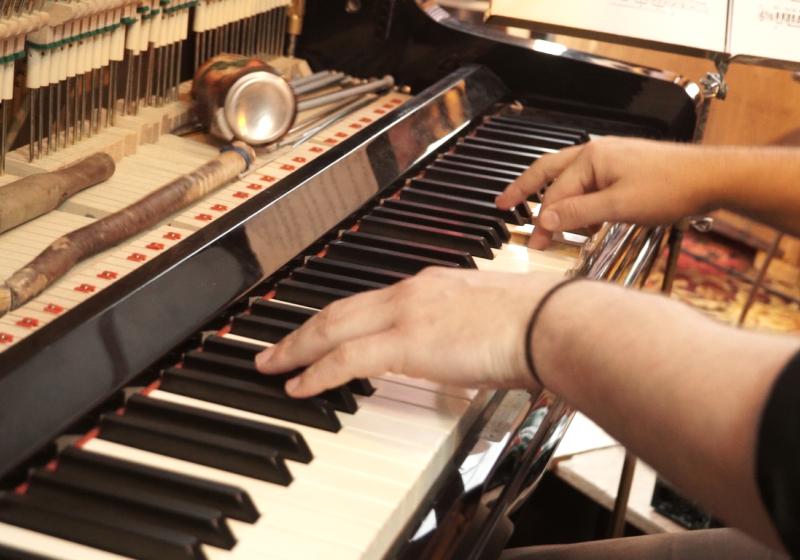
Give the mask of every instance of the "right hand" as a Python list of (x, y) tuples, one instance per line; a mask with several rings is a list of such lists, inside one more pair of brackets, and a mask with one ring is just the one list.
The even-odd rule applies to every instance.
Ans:
[(533, 248), (544, 249), (549, 245), (553, 233), (600, 225), (606, 221), (652, 225), (667, 224), (713, 207), (710, 185), (717, 169), (714, 163), (716, 150), (683, 144), (607, 137), (586, 144), (565, 149), (555, 154), (544, 155), (511, 184), (496, 200), (498, 208), (507, 209), (521, 203), (531, 195), (548, 186), (537, 224), (528, 244)]

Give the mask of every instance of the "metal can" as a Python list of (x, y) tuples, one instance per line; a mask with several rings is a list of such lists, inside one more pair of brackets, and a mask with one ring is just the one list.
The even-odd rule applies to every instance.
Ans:
[(192, 96), (195, 101), (195, 111), (199, 119), (212, 134), (228, 141), (239, 139), (249, 144), (258, 145), (272, 142), (283, 136), (290, 128), (296, 116), (296, 100), (291, 86), (282, 78), (277, 70), (257, 59), (234, 54), (220, 54), (206, 61), (194, 74)]

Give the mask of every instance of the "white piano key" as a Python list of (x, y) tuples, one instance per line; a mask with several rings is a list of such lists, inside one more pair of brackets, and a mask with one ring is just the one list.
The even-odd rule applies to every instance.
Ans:
[[(289, 529), (295, 529), (303, 527), (314, 527), (313, 532), (317, 537), (327, 541), (344, 545), (360, 550), (365, 550), (369, 545), (372, 534), (377, 529), (376, 525), (349, 519), (344, 519), (309, 509), (283, 500), (282, 502), (274, 502), (281, 507), (269, 508), (261, 512), (261, 518), (254, 524), (250, 524), (228, 520), (237, 539), (245, 539), (249, 542), (263, 542), (265, 539), (261, 529), (264, 525)], [(267, 542), (264, 548), (268, 548)]]
[(274, 344), (267, 342), (249, 338), (229, 333), (225, 333), (222, 338), (227, 338), (233, 340), (264, 346), (265, 348), (273, 346)]
[[(324, 453), (331, 452), (353, 453), (357, 458), (364, 456), (374, 457), (382, 461), (391, 461), (410, 471), (423, 469), (434, 453), (429, 449), (416, 443), (406, 443), (383, 435), (377, 432), (368, 432), (348, 429), (344, 426), (339, 432), (334, 433), (240, 410), (158, 390), (150, 393), (151, 397), (228, 415), (293, 429), (299, 432), (306, 440), (310, 446), (321, 445), (320, 452)], [(382, 469), (389, 468), (383, 463)]]
[(128, 558), (75, 543), (4, 523), (0, 523), (0, 543), (19, 550), (60, 560), (122, 560)]
[[(394, 497), (395, 510), (383, 529), (396, 534), (415, 509), (466, 430), (460, 426), (462, 418), (467, 418), (471, 424), (478, 412), (468, 414), (471, 408), (467, 400), (384, 381), (376, 393), (384, 393), (385, 397), (361, 397), (362, 409), (372, 409), (374, 414), (370, 419), (370, 430), (387, 429), (387, 423), (379, 420), (389, 421), (389, 438), (403, 438), (401, 431), (414, 432), (413, 441), (419, 440), (418, 427), (423, 426), (430, 432), (441, 430), (446, 425), (452, 428), (447, 437), (440, 437), (434, 444), (435, 451), (427, 462), (417, 464), (417, 480), (412, 480), (404, 473), (407, 489), (405, 493)], [(338, 489), (345, 489), (356, 494), (365, 492), (374, 498), (380, 487), (370, 486), (371, 472), (389, 476), (385, 460), (381, 466), (375, 459), (364, 454), (363, 449), (375, 450), (373, 445), (359, 449), (348, 449), (353, 435), (358, 436), (358, 429), (350, 433), (345, 427), (340, 433), (334, 434), (233, 409), (155, 390), (149, 396), (220, 413), (293, 428), (302, 433), (315, 456), (310, 465), (300, 465), (290, 462), (290, 469), (298, 481), (308, 482), (313, 479), (308, 474), (317, 473), (313, 480), (323, 486), (335, 485)], [(349, 470), (359, 473), (349, 485), (342, 475)], [(373, 541), (376, 550), (388, 545), (382, 540)], [(359, 454), (358, 462), (346, 455)], [(343, 441), (344, 434), (351, 435), (350, 441)], [(441, 404), (439, 411), (427, 407), (437, 407), (437, 402)], [(382, 499), (392, 499), (388, 494), (382, 494)], [(413, 401), (419, 404), (410, 404), (404, 401)], [(336, 474), (333, 464), (340, 470)], [(328, 468), (318, 468), (321, 463)], [(361, 410), (353, 416), (362, 415)]]
[(414, 378), (403, 375), (387, 372), (373, 379), (382, 379), (396, 383), (403, 384), (434, 392), (465, 399), (471, 401), (481, 392), (476, 389), (471, 389), (446, 385), (418, 378)]
[(96, 438), (85, 443), (84, 449), (141, 464), (240, 487), (249, 493), (259, 511), (269, 508), (276, 501), (287, 500), (330, 515), (354, 519), (362, 522), (379, 524), (388, 517), (392, 509), (390, 505), (365, 497), (357, 496), (332, 488), (325, 487), (295, 479), (288, 488), (221, 470), (145, 451)]

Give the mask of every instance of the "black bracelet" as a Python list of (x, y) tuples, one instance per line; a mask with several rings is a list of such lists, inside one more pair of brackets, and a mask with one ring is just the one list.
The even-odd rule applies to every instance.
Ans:
[(537, 372), (534, 364), (532, 342), (533, 331), (539, 316), (545, 305), (552, 296), (561, 289), (570, 284), (578, 280), (583, 280), (583, 277), (573, 277), (552, 287), (541, 299), (534, 310), (526, 330), (525, 341), (525, 352), (527, 364), (530, 372), (535, 381), (540, 385), (544, 386)]

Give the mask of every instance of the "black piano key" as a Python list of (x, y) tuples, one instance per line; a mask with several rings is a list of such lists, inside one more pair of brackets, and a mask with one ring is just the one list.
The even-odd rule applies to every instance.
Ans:
[(539, 134), (558, 138), (569, 141), (573, 146), (588, 141), (588, 134), (585, 139), (582, 134), (551, 130), (538, 126), (520, 126), (516, 124), (505, 123), (498, 121), (487, 121), (479, 127), (484, 130), (484, 128), (529, 134)]
[(304, 268), (300, 268), (295, 270), (292, 274), (292, 279), (303, 282), (314, 284), (350, 291), (355, 293), (384, 288), (387, 284), (372, 281), (349, 277), (344, 275)]
[(463, 268), (478, 268), (469, 253), (462, 251), (440, 248), (425, 244), (399, 240), (357, 231), (344, 231), (341, 236), (342, 241), (406, 254), (415, 256), (453, 263)]
[(479, 156), (470, 156), (465, 154), (451, 153), (445, 153), (440, 156), (437, 162), (451, 162), (489, 167), (489, 168), (508, 171), (520, 174), (529, 168), (530, 164), (520, 164), (506, 161), (502, 161), (492, 157), (488, 158)]
[(382, 207), (384, 208), (425, 215), (450, 220), (483, 226), (492, 228), (502, 242), (508, 242), (510, 239), (510, 233), (505, 223), (501, 218), (439, 206), (414, 202), (408, 200), (392, 199), (386, 199), (382, 201)]
[(575, 134), (581, 137), (585, 141), (589, 141), (589, 135), (585, 130), (575, 127), (542, 122), (523, 117), (503, 116), (490, 116), (487, 122), (491, 122), (504, 123), (519, 126), (566, 133)]
[(172, 368), (164, 372), (160, 386), (161, 390), (270, 417), (276, 418), (332, 432), (338, 432), (341, 425), (331, 404), (319, 398), (301, 399), (293, 399), (280, 390), (250, 382), (243, 381), (213, 374), (185, 369)]
[(424, 190), (432, 192), (493, 203), (500, 191), (497, 191), (474, 187), (424, 178), (415, 178), (408, 182), (408, 187), (420, 190)]
[(124, 556), (141, 560), (206, 560), (199, 540), (192, 535), (132, 520), (122, 520), (100, 516), (78, 510), (69, 503), (58, 500), (47, 500), (35, 496), (8, 494), (0, 498), (0, 522), (5, 523)]
[(490, 167), (486, 164), (465, 163), (448, 159), (440, 158), (427, 169), (444, 169), (495, 177), (504, 180), (513, 181), (522, 174), (522, 170), (512, 170), (495, 167)]
[(272, 343), (277, 343), (291, 332), (299, 328), (300, 324), (254, 315), (242, 314), (235, 316), (231, 324), (231, 333), (236, 335)]
[[(413, 189), (434, 192), (440, 194), (489, 203), (493, 204), (499, 193), (498, 191), (463, 186), (444, 182), (425, 179), (419, 179), (415, 178), (410, 181), (408, 187)], [(520, 204), (516, 208), (522, 218), (528, 222), (532, 220), (532, 213), (529, 207), (525, 204)]]
[(302, 324), (318, 312), (316, 309), (311, 309), (285, 303), (271, 299), (269, 300), (261, 299), (255, 301), (250, 309), (251, 315), (266, 317), (297, 324)]
[(310, 463), (313, 456), (302, 435), (294, 430), (196, 408), (134, 394), (128, 401), (125, 410), (125, 415), (144, 418), (179, 427), (183, 427), (234, 440), (238, 440), (251, 445), (278, 452), (281, 457), (304, 463)]
[(476, 172), (472, 172), (445, 168), (435, 165), (427, 167), (424, 173), (424, 178), (454, 184), (490, 190), (496, 193), (504, 191), (512, 182), (514, 178), (501, 178)]
[(400, 200), (405, 200), (418, 203), (442, 207), (499, 218), (505, 222), (515, 225), (523, 225), (528, 223), (522, 216), (516, 208), (501, 210), (492, 202), (480, 201), (415, 189), (405, 186), (399, 193)]
[(130, 519), (144, 523), (171, 529), (194, 536), (203, 543), (230, 551), (237, 543), (221, 511), (191, 502), (186, 502), (83, 477), (70, 475), (60, 471), (53, 472), (41, 470), (32, 474), (26, 495), (37, 496), (47, 500), (60, 500), (69, 503), (84, 514), (90, 513), (94, 516), (121, 520)]
[(99, 484), (117, 484), (137, 491), (153, 493), (162, 496), (204, 505), (221, 511), (226, 517), (253, 524), (259, 519), (260, 515), (248, 493), (241, 488), (143, 465), (84, 450), (77, 447), (68, 447), (59, 454), (57, 470), (75, 476), (90, 477)]
[(326, 257), (333, 259), (355, 264), (367, 266), (372, 265), (407, 274), (415, 274), (430, 266), (459, 267), (454, 263), (436, 259), (416, 256), (357, 244), (338, 241), (329, 243), (326, 253)]
[[(241, 378), (247, 381), (252, 381), (250, 374), (258, 373), (254, 361), (256, 354), (263, 352), (266, 346), (214, 335), (207, 338), (202, 352), (198, 352), (198, 358), (202, 355), (212, 356), (208, 365), (198, 362), (200, 366), (194, 365), (191, 368), (185, 361), (183, 366), (200, 371), (207, 371), (211, 373), (216, 373), (221, 371), (225, 371), (225, 367), (216, 367), (212, 364), (222, 356), (244, 361), (252, 365), (247, 376), (242, 375)], [(252, 315), (241, 315), (241, 317), (252, 317)], [(284, 379), (288, 380), (290, 376), (286, 375)], [(216, 363), (225, 363), (220, 361)]]
[(491, 248), (483, 237), (477, 236), (393, 220), (375, 216), (365, 216), (359, 223), (359, 231), (393, 238), (466, 252), (475, 257), (490, 259), (494, 258)]
[(560, 150), (575, 145), (573, 141), (543, 134), (530, 132), (528, 133), (498, 129), (490, 127), (479, 127), (475, 132), (475, 137), (482, 138), (537, 148), (546, 148)]
[(375, 208), (371, 211), (370, 215), (378, 217), (431, 227), (476, 236), (483, 238), (490, 247), (499, 248), (502, 246), (502, 242), (496, 231), (492, 227), (436, 217), (419, 213), (401, 211), (388, 207), (380, 206)]
[(276, 285), (276, 298), (285, 301), (319, 309), (323, 308), (333, 302), (354, 295), (355, 292), (333, 288), (326, 287), (288, 279), (279, 281)]
[(315, 256), (310, 258), (305, 265), (309, 269), (322, 271), (380, 283), (386, 285), (390, 285), (411, 277), (411, 275), (369, 266), (364, 266), (335, 260), (328, 258)]
[(150, 419), (126, 415), (108, 414), (101, 418), (99, 438), (136, 448), (216, 468), (230, 472), (285, 486), (291, 483), (292, 477), (282, 458), (277, 451), (267, 449), (238, 440), (173, 425), (167, 425)]
[(252, 361), (255, 356), (266, 348), (261, 345), (233, 339), (212, 335), (207, 338), (203, 345), (203, 351), (218, 355), (222, 355), (243, 360), (248, 360)]
[(504, 149), (475, 143), (462, 143), (455, 144), (454, 153), (483, 159), (513, 163), (521, 166), (528, 167), (542, 155), (540, 154), (532, 154), (526, 151)]
[(486, 138), (473, 136), (469, 136), (462, 139), (460, 142), (469, 145), (473, 145), (492, 148), (496, 148), (516, 152), (524, 153), (530, 156), (540, 157), (542, 155), (555, 152), (555, 150), (550, 148), (536, 146), (532, 146), (519, 143), (497, 140)]
[[(253, 359), (249, 356), (244, 356), (244, 349), (241, 349), (242, 357), (229, 355), (225, 353), (218, 353), (211, 350), (199, 351), (193, 350), (184, 354), (183, 363), (183, 367), (214, 373), (219, 373), (246, 380), (254, 380), (262, 375), (256, 369)], [(282, 383), (287, 381), (291, 376), (284, 376)], [(262, 351), (265, 348), (259, 347)]]
[(0, 560), (58, 560), (54, 557), (50, 556), (45, 556), (18, 549), (13, 548), (4, 545), (0, 542)]
[[(286, 382), (297, 375), (302, 370), (296, 370), (282, 374), (274, 375), (265, 375), (257, 371), (254, 361), (257, 351), (245, 358), (235, 357), (210, 351), (197, 352), (192, 350), (184, 355), (183, 367), (196, 371), (202, 371), (257, 384), (282, 391)], [(326, 400), (338, 411), (352, 414), (357, 411), (357, 404), (346, 386), (327, 390), (319, 395), (319, 398)], [(252, 328), (248, 332), (251, 338), (259, 339), (262, 334), (264, 338), (269, 337), (269, 332), (260, 332), (256, 329), (264, 327), (264, 322), (270, 320), (260, 317), (253, 317), (249, 315), (239, 315), (234, 320), (234, 324), (241, 325), (240, 333), (245, 329), (241, 326), (253, 323)], [(263, 351), (263, 346), (258, 349)]]
[(371, 396), (375, 391), (369, 379), (357, 379), (359, 378), (351, 380), (347, 385), (350, 390), (352, 394), (356, 395), (367, 396)]

